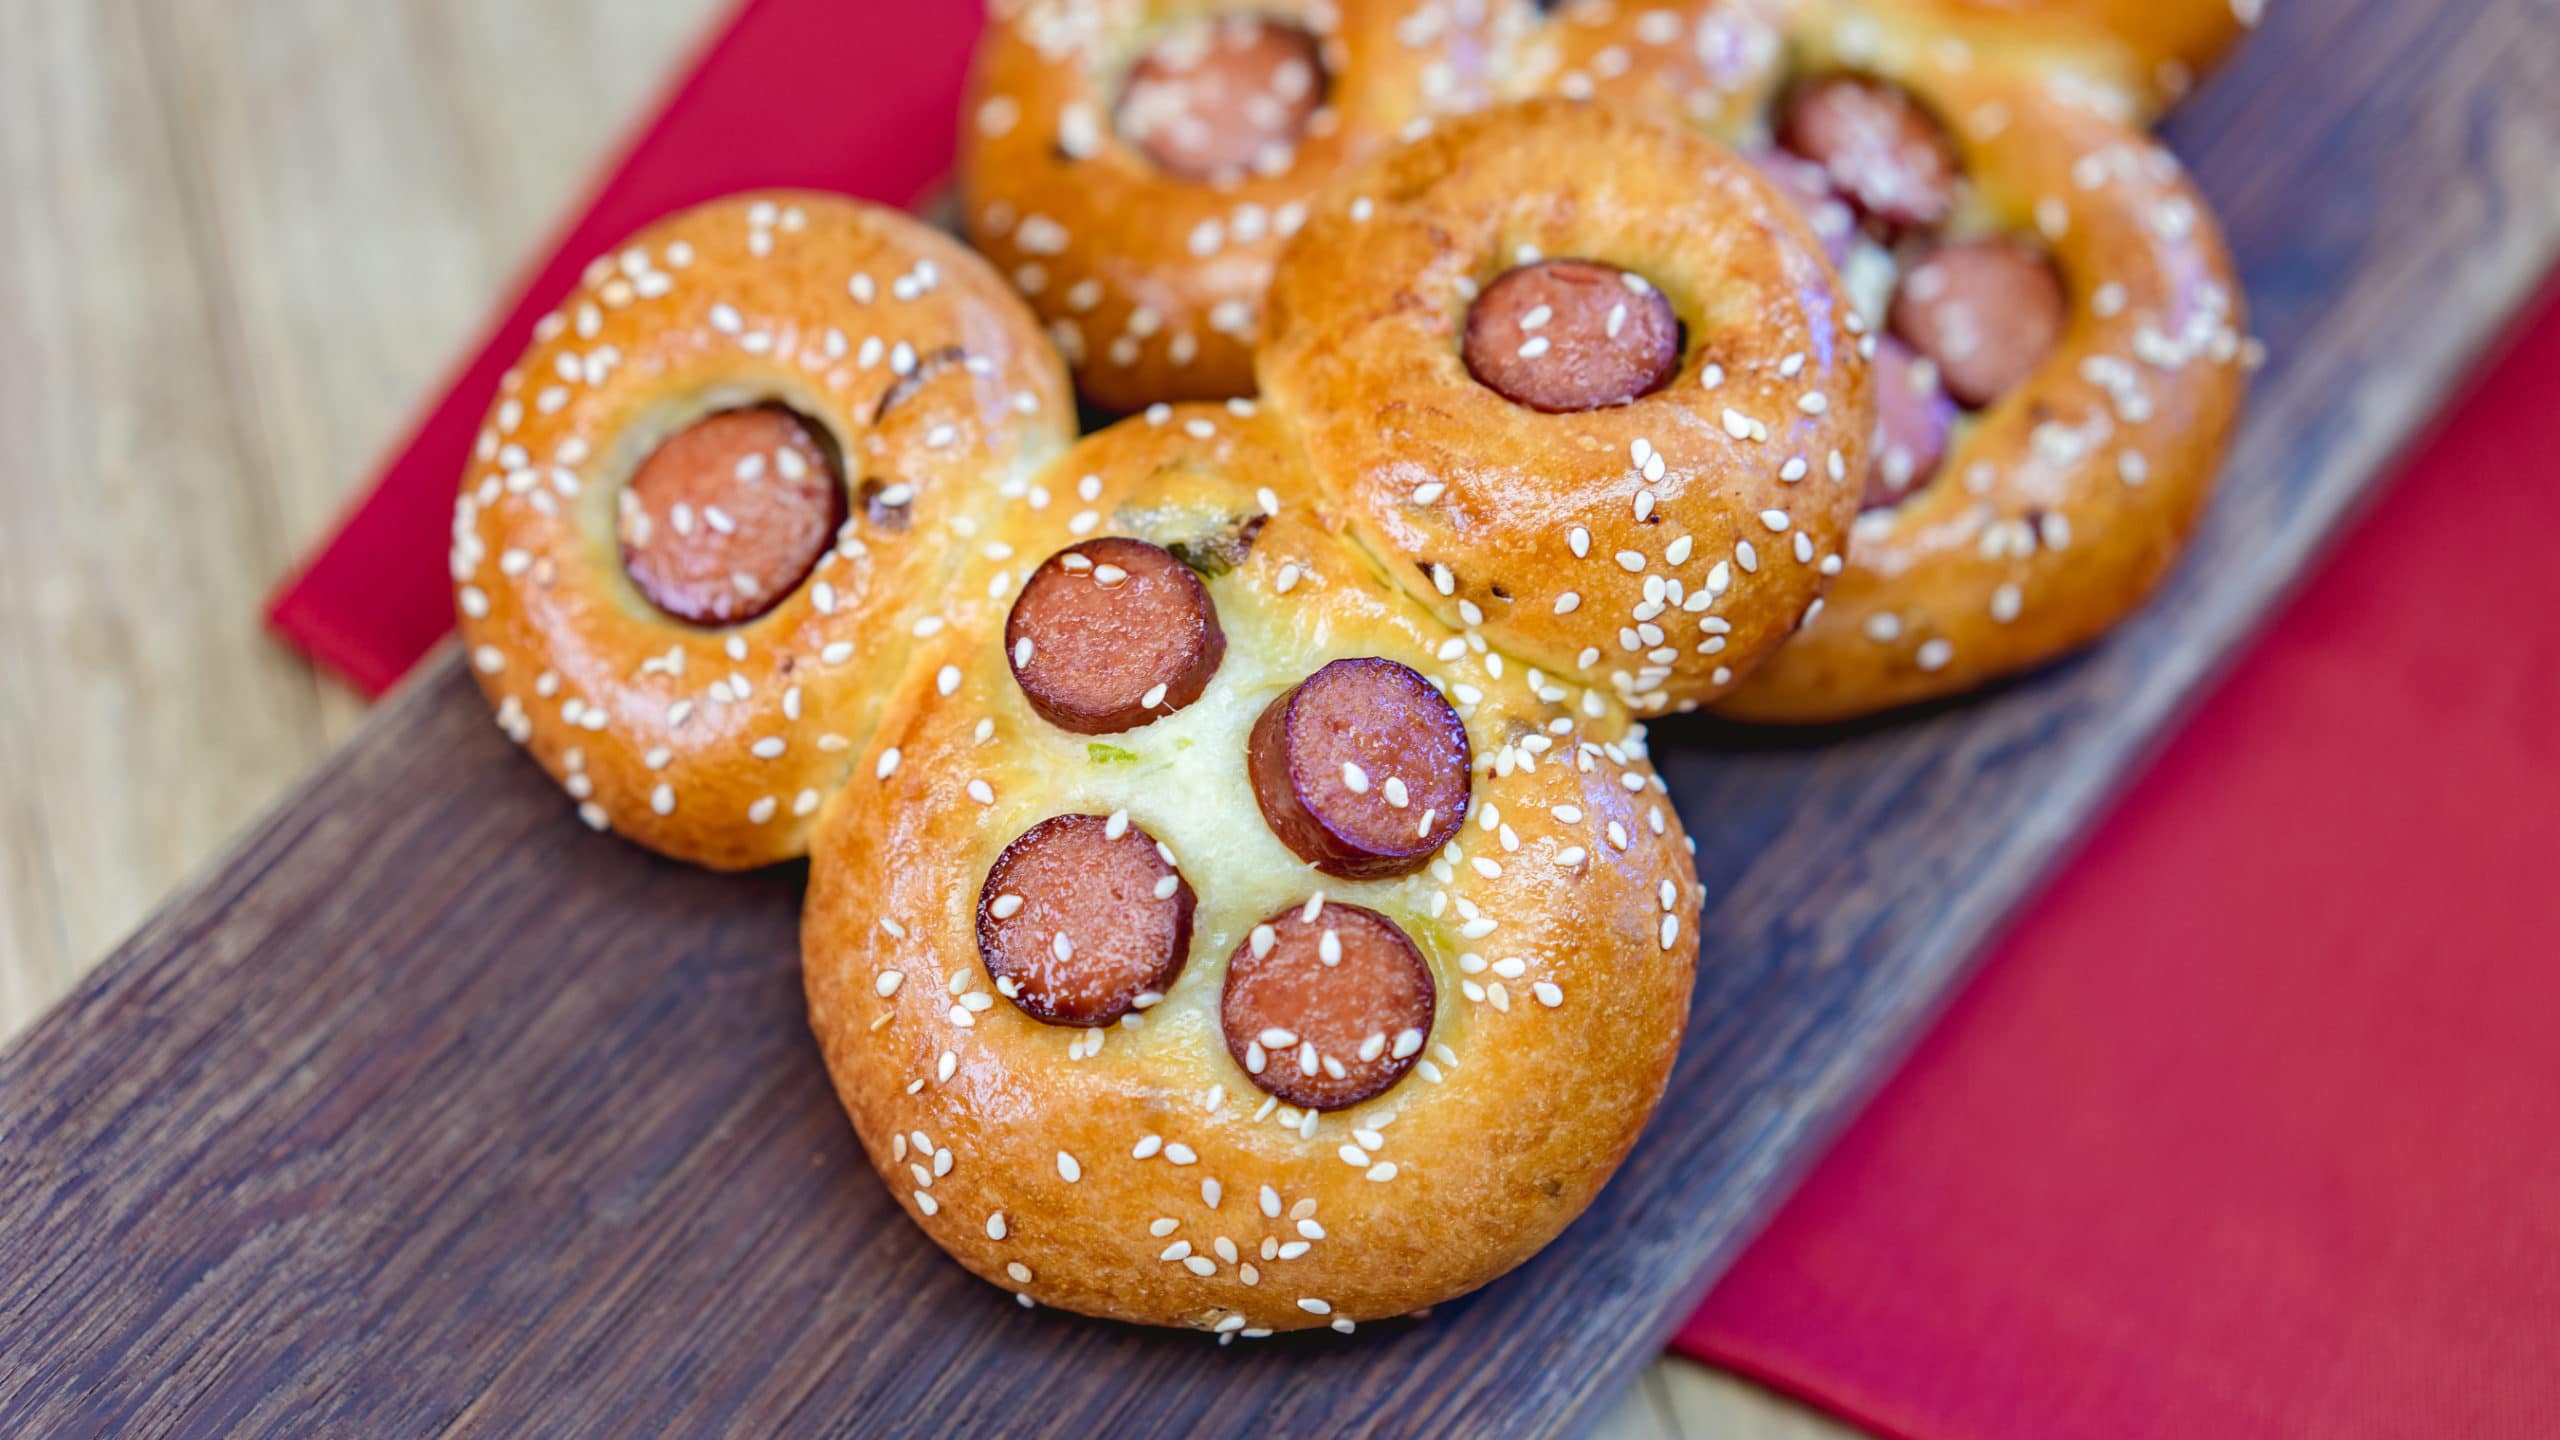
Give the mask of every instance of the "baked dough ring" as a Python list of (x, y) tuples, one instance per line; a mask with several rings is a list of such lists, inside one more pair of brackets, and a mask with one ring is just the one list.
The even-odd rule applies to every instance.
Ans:
[[(1059, 512), (1018, 509), (996, 532), (1026, 558), (1099, 534), (1152, 539), (1205, 563), (1228, 652), (1199, 701), (1146, 727), (1099, 738), (1058, 729), (1034, 713), (1008, 668), (996, 606), (926, 643), (893, 698), (861, 777), (830, 806), (816, 852), (804, 935), (812, 1025), (873, 1162), (914, 1220), (968, 1268), (1025, 1299), (1094, 1315), (1246, 1335), (1400, 1315), (1480, 1286), (1526, 1259), (1580, 1212), (1624, 1155), (1663, 1088), (1685, 1017), (1695, 957), (1695, 870), (1637, 730), (1610, 700), (1461, 642), (1380, 577), (1319, 504), (1284, 421), (1188, 406), (1094, 436), (1055, 471), (1094, 478), (1102, 524), (1078, 535)], [(1331, 660), (1384, 656), (1447, 686), (1473, 746), (1472, 810), (1455, 842), (1418, 874), (1350, 882), (1318, 872), (1283, 845), (1257, 813), (1247, 739), (1269, 703)], [(1117, 815), (1168, 846), (1198, 903), (1184, 967), (1161, 1001), (1113, 1029), (1044, 1026), (995, 993), (972, 938), (983, 879), (1014, 838), (1061, 814)], [(1300, 1110), (1266, 1094), (1231, 1053), (1219, 1007), (1231, 951), (1319, 893), (1326, 907), (1365, 906), (1402, 929), (1427, 960), (1438, 1009), (1400, 1084), (1347, 1110)]]
[[(1544, 93), (1597, 94), (1719, 125), (1759, 107), (1776, 75), (1779, 23), (1797, 0), (1666, 0), (1641, 6), (1579, 0), (1548, 17), (1534, 0), (1256, 0), (997, 0), (963, 109), (961, 183), (968, 234), (1028, 296), (1072, 362), (1084, 398), (1109, 412), (1131, 413), (1150, 403), (1250, 394), (1264, 292), (1280, 252), (1318, 196), (1344, 169), (1436, 120), (1504, 99)], [(1304, 27), (1324, 41), (1330, 100), (1285, 169), (1213, 182), (1169, 172), (1123, 134), (1114, 114), (1133, 62), (1176, 22), (1241, 13)]]
[[(1270, 340), (1259, 364), (1266, 401), (1301, 425), (1317, 478), (1396, 580), (1450, 623), (1560, 675), (1606, 684), (1642, 714), (1689, 708), (1722, 695), (1795, 626), (1837, 570), (1866, 470), (1872, 400), (1853, 315), (1802, 216), (1747, 163), (1702, 137), (1595, 105), (1543, 99), (1449, 122), (1352, 175), (1311, 222), (1274, 283)], [(1470, 375), (1456, 342), (1475, 295), (1535, 255), (1592, 259), (1634, 271), (1670, 300), (1688, 335), (1677, 376), (1631, 405), (1547, 415), (1508, 400)]]
[[(1087, 400), (1121, 414), (1161, 400), (1247, 394), (1261, 295), (1278, 255), (1328, 178), (1420, 118), (1483, 104), (1492, 96), (1485, 64), (1495, 45), (1493, 21), (1458, 25), (1430, 0), (1269, 0), (1251, 12), (1302, 26), (1321, 41), (1331, 84), (1327, 103), (1286, 169), (1221, 185), (1169, 175), (1121, 134), (1115, 115), (1123, 77), (1140, 51), (1174, 22), (1238, 9), (1201, 0), (1018, 0), (996, 4), (964, 107), (961, 179), (968, 235), (1031, 300), (1074, 367)], [(1439, 22), (1411, 29), (1417, 15)]]
[(1973, 212), (1957, 228), (2037, 233), (2054, 256), (2069, 303), (2063, 338), (2031, 375), (1957, 430), (1937, 477), (1896, 507), (1860, 518), (1846, 571), (1815, 618), (1720, 709), (1740, 719), (1794, 722), (1831, 721), (1959, 693), (2069, 653), (2114, 627), (2158, 584), (2188, 540), (2209, 495), (2243, 400), (2247, 356), (2241, 294), (2210, 210), (2165, 149), (2092, 110), (2077, 90), (1979, 64), (1950, 70), (1915, 39), (1886, 73), (1944, 118), (1971, 180)]
[[(1053, 457), (1072, 439), (1072, 401), (1061, 365), (1016, 297), (960, 244), (902, 215), (816, 194), (774, 194), (721, 201), (660, 222), (596, 264), (505, 380), (457, 504), (450, 557), (464, 642), (503, 726), (569, 789), (586, 821), (678, 858), (729, 870), (801, 855), (823, 796), (841, 782), (875, 721), (879, 693), (955, 570), (988, 489)], [(676, 620), (635, 589), (617, 547), (617, 508), (631, 476), (664, 441), (714, 413), (773, 402), (791, 407), (841, 454), (845, 483), (871, 492), (850, 497), (851, 517), (804, 581), (755, 619), (717, 628)]]

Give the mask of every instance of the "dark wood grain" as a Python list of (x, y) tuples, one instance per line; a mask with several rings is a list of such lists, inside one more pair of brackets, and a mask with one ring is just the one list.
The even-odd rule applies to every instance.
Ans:
[(1810, 740), (1666, 726), (1660, 751), (1713, 887), (1696, 1023), (1669, 1105), (1595, 1210), (1524, 1272), (1414, 1325), (1237, 1348), (1022, 1311), (951, 1266), (899, 1217), (859, 1159), (801, 1023), (795, 968), (797, 873), (716, 879), (590, 836), (502, 738), (449, 658), (384, 709), (359, 739), (0, 1061), (0, 1432), (12, 1435), (1549, 1434), (1572, 1431), (1615, 1395), (1832, 1130), (1960, 981), (1969, 958), (2311, 557), (2548, 264), (2560, 235), (2560, 16), (2546, 0), (2417, 6), (2386, 0), (2295, 0), (2171, 130), (2222, 207), (2273, 355), (2209, 532), (2165, 599), (2098, 654), (1973, 704)]

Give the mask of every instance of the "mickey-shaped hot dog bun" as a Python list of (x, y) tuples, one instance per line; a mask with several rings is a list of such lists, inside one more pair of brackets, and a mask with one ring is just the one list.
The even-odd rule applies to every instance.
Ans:
[[(542, 488), (471, 478), (456, 530), (465, 626), (503, 720), (569, 783), (587, 817), (675, 855), (737, 865), (808, 850), (813, 876), (804, 939), (813, 1027), (873, 1160), (920, 1225), (967, 1266), (1035, 1302), (1231, 1335), (1400, 1315), (1486, 1282), (1552, 1239), (1607, 1179), (1656, 1103), (1684, 1023), (1697, 946), (1697, 879), (1634, 711), (1720, 693), (1814, 601), (1859, 499), (1867, 371), (1813, 231), (1755, 171), (1695, 133), (1553, 99), (1457, 120), (1317, 207), (1289, 259), (1270, 399), (1162, 407), (1066, 449), (1063, 379), (1033, 320), (984, 265), (896, 216), (814, 197), (741, 198), (667, 221), (597, 272), (603, 288), (682, 248), (682, 276), (573, 300), (519, 374), (557, 376), (540, 429), (502, 400), (492, 445), (539, 446), (567, 476)], [(1389, 486), (1385, 458), (1356, 440), (1374, 400), (1323, 378), (1333, 368), (1406, 377), (1414, 467)], [(1524, 154), (1556, 166), (1547, 211), (1518, 203)]]

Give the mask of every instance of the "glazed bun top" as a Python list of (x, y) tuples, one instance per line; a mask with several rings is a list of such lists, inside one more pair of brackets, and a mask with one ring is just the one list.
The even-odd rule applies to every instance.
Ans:
[(821, 800), (843, 782), (876, 720), (880, 687), (936, 613), (998, 494), (1067, 447), (1075, 418), (1063, 369), (1018, 298), (958, 242), (904, 215), (826, 195), (775, 192), (715, 202), (656, 223), (595, 264), (504, 380), (457, 498), (449, 562), (471, 665), (508, 731), (562, 781), (586, 820), (674, 856), (723, 869), (765, 865), (804, 854)]
[(1807, 221), (1754, 167), (1704, 137), (1596, 105), (1544, 99), (1460, 118), (1352, 173), (1286, 255), (1273, 290), (1271, 334), (1259, 366), (1267, 403), (1300, 427), (1316, 477), (1390, 576), (1455, 626), (1557, 674), (1604, 684), (1640, 714), (1692, 707), (1722, 695), (1800, 622), (1838, 568), (1865, 474), (1873, 404), (1860, 324)]

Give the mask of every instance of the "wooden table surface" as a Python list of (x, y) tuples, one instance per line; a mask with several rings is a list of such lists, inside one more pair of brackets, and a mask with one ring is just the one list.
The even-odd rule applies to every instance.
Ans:
[[(257, 623), (260, 597), (349, 497), (657, 87), (724, 6), (715, 0), (373, 0), (0, 0), (0, 289), (0, 666), (0, 1040), (29, 1024), (95, 960), (352, 728), (361, 706), (266, 637)], [(1603, 1436), (1807, 1440), (1850, 1432), (1710, 1370), (1664, 1361), (1601, 1430)]]

